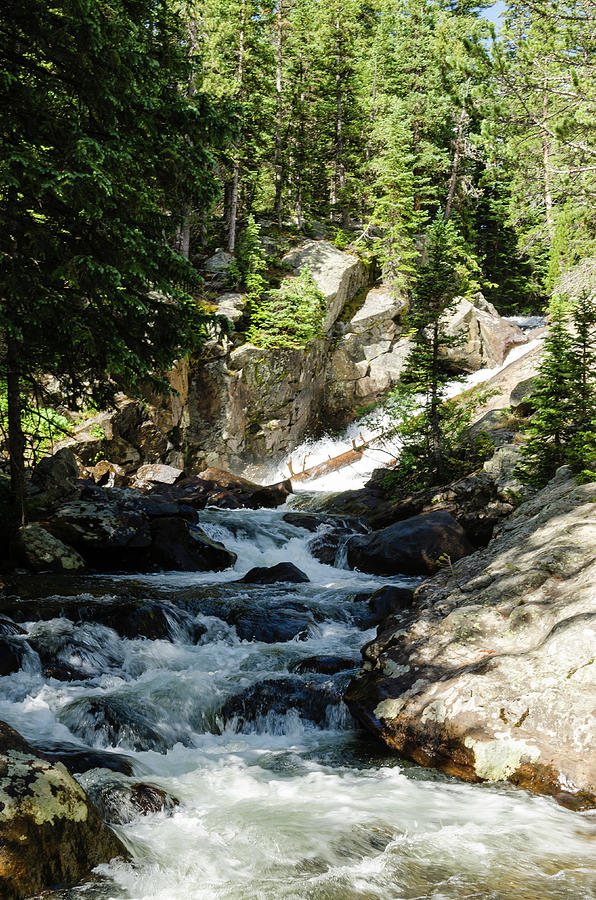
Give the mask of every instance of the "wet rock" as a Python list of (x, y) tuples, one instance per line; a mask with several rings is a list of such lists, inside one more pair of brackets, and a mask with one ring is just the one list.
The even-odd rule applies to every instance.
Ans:
[(228, 624), (235, 626), (238, 636), (241, 640), (256, 641), (267, 643), (285, 642), (293, 639), (304, 640), (319, 633), (315, 620), (306, 606), (289, 603), (285, 605), (268, 604), (264, 607), (242, 606), (231, 611), (226, 617)]
[(351, 537), (347, 544), (347, 557), (349, 567), (379, 575), (391, 575), (395, 574), (414, 575), (430, 574), (438, 570), (442, 564), (451, 563), (472, 552), (473, 548), (460, 525), (446, 512), (431, 512), (402, 521), (369, 535)]
[(364, 523), (357, 517), (344, 516), (337, 516), (322, 514), (302, 512), (291, 512), (286, 514), (282, 517), (287, 523), (304, 529), (311, 532), (316, 532), (320, 529), (327, 527), (354, 533), (367, 533), (368, 529)]
[[(17, 602), (7, 601), (14, 617), (23, 622), (30, 621), (44, 621), (64, 617), (74, 623), (89, 622), (101, 624), (113, 629), (122, 637), (131, 639), (142, 637), (153, 639), (172, 639), (174, 625), (182, 623), (182, 614), (161, 601), (109, 596), (103, 599), (96, 599), (87, 594), (70, 597), (53, 596), (42, 600), (21, 600)], [(34, 644), (36, 651), (44, 653), (43, 639), (41, 645)], [(48, 664), (54, 661), (48, 658)]]
[(387, 585), (374, 592), (368, 601), (368, 607), (370, 611), (370, 615), (367, 621), (366, 627), (372, 627), (383, 621), (388, 615), (409, 610), (412, 606), (414, 593), (414, 589), (395, 587), (397, 586)]
[(307, 546), (308, 552), (316, 559), (323, 564), (333, 566), (340, 548), (347, 540), (347, 533), (343, 531), (330, 530), (317, 535), (310, 540)]
[(134, 708), (127, 701), (115, 696), (87, 696), (70, 702), (60, 711), (59, 718), (75, 735), (90, 744), (95, 743), (114, 746), (118, 745), (135, 751), (150, 750), (165, 753), (169, 746), (167, 739), (161, 734), (147, 715)]
[(161, 787), (149, 783), (141, 782), (130, 783), (126, 781), (116, 779), (98, 782), (90, 779), (83, 779), (83, 783), (88, 792), (89, 797), (102, 819), (108, 823), (121, 825), (130, 823), (140, 816), (163, 811), (171, 811), (179, 805), (179, 801)]
[(180, 518), (159, 518), (151, 522), (152, 545), (151, 554), (154, 561), (164, 568), (185, 571), (220, 571), (234, 565), (237, 558), (236, 554), (228, 550), (220, 543), (211, 539), (199, 528)]
[(0, 635), (0, 676), (4, 676), (9, 675), (20, 670), (26, 654), (25, 644), (8, 636)]
[(320, 725), (326, 724), (328, 707), (338, 705), (341, 699), (341, 695), (332, 682), (306, 682), (297, 677), (285, 677), (276, 679), (262, 681), (248, 688), (239, 695), (227, 701), (222, 708), (222, 716), (225, 724), (230, 724), (233, 720), (238, 731), (249, 732), (260, 725), (258, 721), (269, 714), (282, 715), (291, 710), (297, 710), (301, 717)]
[(264, 486), (220, 469), (210, 468), (200, 472), (198, 478), (206, 482), (208, 491), (211, 496), (209, 500), (210, 505), (217, 505), (215, 501), (217, 495), (223, 491), (225, 495), (233, 495), (241, 506), (255, 509), (260, 508), (275, 508), (286, 502), (287, 498), (292, 492), (291, 482), (287, 480), (277, 484)]
[(239, 581), (239, 583), (257, 584), (274, 584), (279, 582), (300, 583), (308, 583), (310, 578), (291, 562), (283, 562), (271, 567), (255, 567), (245, 574)]
[(27, 632), (23, 629), (8, 617), (0, 614), (0, 636), (6, 636), (23, 635)]
[(122, 550), (126, 549), (135, 550), (147, 548), (152, 544), (148, 519), (135, 509), (109, 501), (107, 497), (95, 500), (81, 500), (65, 504), (58, 509), (47, 526), (51, 533), (85, 553), (110, 549)]
[(71, 884), (78, 881), (97, 865), (117, 856), (128, 856), (126, 849), (113, 832), (99, 819), (82, 788), (60, 763), (56, 764), (44, 758), (7, 725), (0, 722), (0, 844), (2, 848), (0, 867), (0, 894), (4, 900), (20, 900), (58, 884)]
[(291, 671), (300, 674), (311, 672), (328, 675), (333, 675), (339, 672), (352, 669), (359, 665), (359, 661), (349, 657), (331, 656), (326, 656), (322, 655), (304, 658), (296, 663), (291, 667)]
[(38, 746), (37, 748), (42, 755), (51, 761), (63, 763), (67, 770), (72, 774), (81, 774), (94, 769), (105, 769), (129, 776), (133, 775), (135, 767), (135, 760), (123, 754), (95, 748), (87, 748), (74, 744), (50, 742)]
[(85, 568), (85, 562), (82, 556), (75, 550), (51, 534), (37, 522), (20, 527), (15, 543), (15, 551), (23, 564), (37, 571), (52, 570), (59, 570), (71, 571)]
[(411, 611), (398, 619), (390, 617), (381, 627), (377, 636), (364, 650), (364, 667), (345, 695), (352, 712), (390, 747), (424, 765), (440, 768), (471, 781), (506, 781), (551, 796), (573, 808), (596, 807), (596, 764), (592, 750), (596, 741), (596, 720), (593, 715), (596, 680), (594, 649), (596, 638), (596, 519), (594, 511), (594, 483), (580, 486), (562, 469), (544, 490), (521, 504), (499, 528), (488, 547), (458, 561), (418, 587)]

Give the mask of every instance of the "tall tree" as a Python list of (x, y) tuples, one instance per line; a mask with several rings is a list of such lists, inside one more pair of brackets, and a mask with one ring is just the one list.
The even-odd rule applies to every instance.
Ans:
[(226, 119), (199, 93), (190, 99), (184, 89), (190, 73), (186, 35), (180, 19), (164, 3), (153, 0), (115, 0), (110, 4), (82, 4), (73, 0), (32, 0), (25, 8), (15, 4), (0, 21), (0, 70), (6, 93), (1, 133), (2, 163), (0, 178), (2, 265), (0, 279), (0, 376), (7, 386), (11, 469), (15, 521), (24, 520), (24, 462), (20, 416), (29, 391), (45, 373), (58, 378), (65, 396), (79, 402), (84, 395), (100, 406), (110, 403), (116, 390), (138, 391), (145, 380), (164, 386), (161, 374), (195, 339), (200, 323), (188, 289), (194, 277), (191, 265), (168, 244), (183, 221), (187, 202), (206, 209), (217, 192), (212, 150), (228, 133)]

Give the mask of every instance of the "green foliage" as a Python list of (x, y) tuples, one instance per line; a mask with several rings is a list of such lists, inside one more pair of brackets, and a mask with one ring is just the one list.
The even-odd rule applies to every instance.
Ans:
[[(49, 406), (42, 406), (33, 401), (22, 411), (21, 424), (25, 437), (25, 459), (30, 464), (34, 464), (51, 450), (54, 444), (63, 440), (72, 433), (72, 423), (65, 417)], [(2, 438), (2, 447), (6, 450), (8, 438), (8, 403), (6, 382), (0, 379), (0, 434)]]
[(319, 290), (308, 268), (304, 267), (298, 277), (286, 278), (278, 289), (273, 290), (262, 296), (259, 302), (253, 306), (251, 314), (251, 323), (247, 336), (252, 343), (265, 349), (285, 348), (290, 349), (304, 348), (323, 335), (322, 326), (326, 307), (324, 296)]
[(267, 266), (264, 253), (259, 243), (260, 228), (253, 216), (249, 216), (247, 225), (243, 233), (238, 252), (238, 262), (241, 275), (247, 290), (248, 301), (252, 304), (258, 301), (267, 288), (268, 282), (266, 276)]
[(545, 351), (531, 398), (536, 411), (527, 429), (529, 437), (522, 450), (523, 458), (518, 468), (520, 478), (536, 486), (542, 486), (552, 477), (559, 466), (568, 464), (577, 472), (591, 472), (596, 466), (596, 298), (586, 292), (571, 302), (562, 297), (553, 297), (550, 309), (551, 323), (549, 333), (545, 341)]

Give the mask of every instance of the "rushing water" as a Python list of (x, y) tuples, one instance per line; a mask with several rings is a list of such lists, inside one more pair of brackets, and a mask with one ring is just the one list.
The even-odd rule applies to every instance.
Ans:
[[(85, 671), (89, 677), (71, 683), (42, 678), (39, 658), (32, 650), (22, 671), (1, 679), (0, 716), (37, 743), (66, 742), (116, 749), (134, 759), (135, 775), (123, 781), (148, 781), (164, 788), (180, 802), (174, 810), (136, 816), (116, 829), (133, 853), (132, 861), (101, 867), (93, 880), (77, 888), (51, 893), (51, 900), (311, 900), (472, 900), (584, 900), (595, 897), (595, 819), (562, 809), (551, 800), (500, 786), (471, 786), (399, 761), (356, 728), (343, 706), (332, 705), (319, 725), (301, 719), (295, 710), (259, 715), (253, 723), (222, 722), (224, 702), (265, 678), (286, 678), (300, 660), (318, 654), (337, 654), (358, 661), (360, 646), (375, 633), (358, 627), (365, 604), (354, 596), (368, 593), (387, 581), (318, 563), (306, 549), (312, 534), (285, 522), (281, 511), (206, 511), (200, 515), (205, 528), (239, 554), (235, 569), (221, 573), (173, 574), (88, 581), (94, 595), (127, 590), (171, 604), (174, 640), (122, 639), (107, 625), (75, 625), (62, 618), (26, 626), (35, 646), (51, 646), (63, 661)], [(239, 639), (235, 628), (219, 617), (236, 608), (264, 613), (285, 607), (312, 615), (306, 639), (272, 643)], [(75, 702), (91, 698), (113, 698), (149, 723), (162, 749), (133, 749), (135, 737), (123, 726), (111, 742)], [(310, 577), (310, 583), (261, 587), (232, 584), (253, 565), (269, 565), (290, 559)], [(89, 790), (115, 776), (97, 768), (80, 777)], [(345, 672), (331, 679), (311, 674), (300, 677), (341, 688), (351, 675)], [(192, 625), (206, 628), (196, 645), (191, 639)]]

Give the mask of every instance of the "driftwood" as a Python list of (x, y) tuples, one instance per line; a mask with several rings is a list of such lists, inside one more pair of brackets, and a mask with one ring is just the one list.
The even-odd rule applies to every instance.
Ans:
[[(352, 442), (353, 448), (336, 456), (310, 467), (306, 469), (306, 461), (309, 454), (304, 457), (302, 471), (294, 472), (292, 459), (287, 462), (292, 482), (310, 480), (345, 467), (360, 460), (366, 449), (370, 448), (373, 444), (380, 441), (394, 433), (394, 429), (388, 432), (365, 441), (361, 434), (359, 445), (354, 438)], [(386, 465), (393, 465), (398, 460), (391, 458)]]

